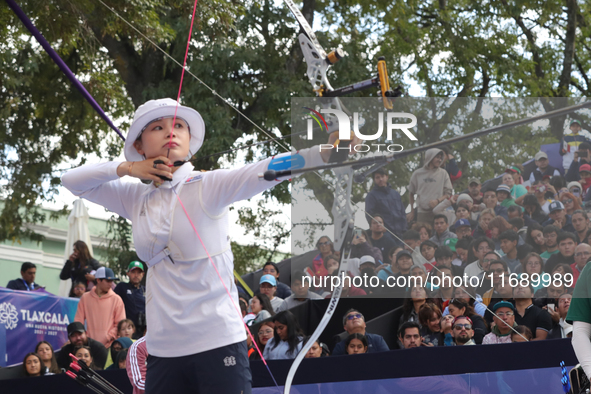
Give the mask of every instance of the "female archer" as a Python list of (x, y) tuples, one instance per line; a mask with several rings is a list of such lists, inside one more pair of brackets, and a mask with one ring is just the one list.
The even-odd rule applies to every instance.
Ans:
[[(147, 276), (146, 310), (148, 331), (146, 341), (149, 358), (145, 392), (251, 393), (251, 377), (247, 352), (244, 324), (232, 301), (239, 298), (233, 279), (233, 256), (230, 246), (228, 205), (240, 200), (248, 199), (282, 181), (259, 181), (258, 174), (270, 169), (287, 169), (292, 162), (304, 167), (323, 165), (328, 159), (331, 150), (319, 151), (318, 147), (301, 150), (296, 154), (287, 153), (233, 170), (217, 170), (203, 173), (197, 172), (188, 160), (199, 150), (204, 140), (205, 128), (202, 116), (193, 109), (179, 105), (172, 99), (150, 100), (137, 109), (124, 146), (125, 162), (110, 162), (83, 166), (67, 172), (62, 178), (62, 184), (75, 195), (99, 204), (133, 222), (133, 239), (138, 256), (150, 267)], [(123, 176), (152, 180), (151, 184), (120, 182)], [(334, 143), (336, 135), (328, 140)]]

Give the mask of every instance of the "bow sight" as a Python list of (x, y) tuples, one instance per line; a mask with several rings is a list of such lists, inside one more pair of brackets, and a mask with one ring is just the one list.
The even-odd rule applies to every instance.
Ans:
[(387, 98), (392, 98), (401, 96), (402, 92), (400, 85), (393, 90), (390, 89), (389, 80), (385, 59), (383, 56), (379, 57), (377, 68), (377, 75), (369, 79), (359, 82), (334, 89), (327, 80), (323, 80), (322, 75), (322, 69), (334, 64), (347, 55), (345, 51), (340, 48), (335, 49), (322, 58), (323, 51), (316, 48), (312, 42), (304, 33), (299, 35), (299, 42), (305, 59), (308, 66), (307, 74), (315, 92), (320, 97), (340, 97), (347, 94), (375, 87), (379, 88), (378, 95), (383, 98), (384, 107), (388, 109), (392, 109), (392, 102)]

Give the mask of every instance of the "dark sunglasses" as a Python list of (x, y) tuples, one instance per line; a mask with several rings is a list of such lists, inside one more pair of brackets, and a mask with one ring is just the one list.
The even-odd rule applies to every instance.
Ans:
[(362, 314), (351, 314), (347, 316), (347, 320), (360, 319), (364, 318)]

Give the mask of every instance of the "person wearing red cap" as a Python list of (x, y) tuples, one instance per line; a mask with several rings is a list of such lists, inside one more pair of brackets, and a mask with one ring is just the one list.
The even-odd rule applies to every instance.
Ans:
[(580, 181), (585, 201), (587, 201), (588, 190), (591, 185), (591, 165), (587, 164), (583, 164), (579, 169)]

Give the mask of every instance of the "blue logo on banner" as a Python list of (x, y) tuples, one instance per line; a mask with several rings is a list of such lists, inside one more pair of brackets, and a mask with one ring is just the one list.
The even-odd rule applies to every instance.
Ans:
[(6, 366), (22, 362), (25, 355), (29, 352), (33, 352), (37, 343), (44, 340), (50, 343), (56, 352), (68, 341), (67, 330), (67, 325), (73, 322), (79, 299), (58, 297), (48, 293), (17, 291), (0, 288), (0, 366)]

